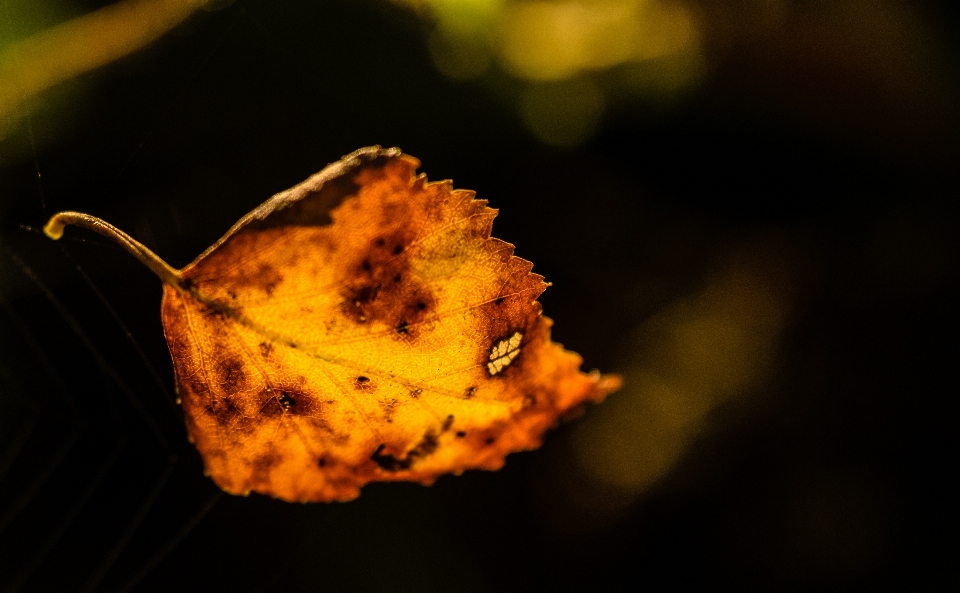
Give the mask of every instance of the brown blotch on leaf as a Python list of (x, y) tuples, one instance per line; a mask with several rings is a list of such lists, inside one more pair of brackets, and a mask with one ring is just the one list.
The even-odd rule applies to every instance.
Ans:
[(273, 351), (274, 348), (272, 344), (268, 342), (260, 342), (258, 346), (262, 357), (267, 359)]
[(242, 389), (246, 380), (245, 368), (243, 362), (238, 358), (226, 357), (217, 365), (216, 370), (218, 376), (220, 389), (228, 393), (236, 393)]
[(257, 424), (246, 417), (229, 397), (213, 398), (203, 409), (204, 414), (215, 419), (216, 425), (220, 427), (235, 439), (240, 437), (247, 438), (256, 432)]
[(389, 472), (395, 472), (409, 469), (418, 461), (430, 455), (435, 452), (439, 444), (436, 435), (432, 432), (428, 431), (417, 445), (412, 449), (402, 458), (398, 458), (391, 454), (382, 452), (387, 448), (381, 443), (370, 458), (382, 469)]
[(273, 452), (270, 452), (256, 457), (253, 462), (254, 471), (266, 472), (271, 468), (278, 464), (281, 459), (280, 456)]
[(389, 423), (393, 423), (393, 418), (397, 408), (399, 401), (395, 399), (388, 400), (379, 402), (383, 411), (383, 418), (385, 422)]
[(266, 453), (256, 456), (251, 463), (251, 472), (250, 481), (258, 487), (262, 488), (269, 487), (272, 481), (272, 474), (276, 466), (282, 461), (282, 456), (272, 449)]
[[(406, 225), (398, 225), (388, 234), (376, 240), (374, 245), (365, 253), (361, 255), (356, 274), (343, 279), (341, 293), (342, 310), (346, 317), (358, 324), (386, 324), (397, 329), (397, 334), (407, 340), (415, 340), (419, 334), (418, 326), (426, 319), (428, 309), (435, 300), (432, 290), (424, 283), (413, 280), (414, 276), (408, 273), (410, 261), (403, 254), (403, 244), (412, 241), (414, 237)], [(392, 252), (381, 247), (392, 244), (396, 245)]]
[(284, 276), (272, 265), (262, 262), (254, 267), (238, 266), (224, 270), (222, 275), (218, 280), (222, 285), (229, 288), (227, 292), (233, 301), (239, 299), (240, 295), (252, 289), (266, 295), (272, 294), (277, 286), (284, 280)]

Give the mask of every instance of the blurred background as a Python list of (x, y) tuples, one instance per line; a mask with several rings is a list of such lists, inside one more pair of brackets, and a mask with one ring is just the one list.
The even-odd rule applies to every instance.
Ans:
[[(960, 95), (958, 11), (953, 2), (924, 0), (349, 0), (270, 2), (266, 0), (0, 0), (0, 591), (518, 591), (597, 588), (612, 578), (639, 590), (698, 586), (795, 587), (907, 585), (941, 589), (958, 582), (954, 440), (957, 414)], [(450, 179), (502, 210), (493, 230), (553, 284), (541, 299), (558, 341), (584, 355), (585, 367), (624, 374), (624, 389), (549, 435), (543, 449), (511, 456), (503, 471), (441, 478), (436, 485), (373, 484), (347, 504), (299, 505), (219, 494), (186, 438), (159, 319), (160, 283), (143, 266), (101, 237), (73, 229), (57, 244), (39, 233), (49, 214), (70, 208), (99, 216), (128, 231), (175, 266), (186, 265), (251, 208), (361, 146), (401, 146), (433, 180)]]

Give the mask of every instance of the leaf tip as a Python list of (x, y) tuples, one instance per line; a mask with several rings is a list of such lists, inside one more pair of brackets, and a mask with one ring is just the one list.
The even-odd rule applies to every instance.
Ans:
[(623, 382), (622, 376), (618, 374), (605, 374), (601, 375), (596, 369), (590, 373), (591, 378), (595, 378), (595, 391), (599, 396), (598, 402), (608, 395), (621, 389)]

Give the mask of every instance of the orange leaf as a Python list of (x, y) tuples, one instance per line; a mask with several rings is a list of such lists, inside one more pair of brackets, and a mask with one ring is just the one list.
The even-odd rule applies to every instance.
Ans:
[(549, 340), (550, 324), (536, 299), (546, 286), (528, 261), (512, 256), (514, 246), (489, 236), (496, 211), (448, 182), (431, 183), (414, 174), (419, 162), (395, 149), (360, 149), (293, 188), (276, 195), (238, 222), (224, 237), (183, 270), (173, 270), (136, 241), (100, 220), (75, 213), (60, 213), (48, 222), (47, 233), (58, 238), (64, 224), (81, 224), (119, 240), (165, 280), (162, 316), (190, 436), (202, 455), (209, 475), (228, 493), (245, 494), (252, 490), (291, 501), (350, 500), (367, 482), (405, 480), (430, 484), (440, 475), (476, 468), (498, 470), (509, 453), (538, 447), (545, 431), (566, 415), (620, 387), (619, 377), (580, 373), (581, 358)]

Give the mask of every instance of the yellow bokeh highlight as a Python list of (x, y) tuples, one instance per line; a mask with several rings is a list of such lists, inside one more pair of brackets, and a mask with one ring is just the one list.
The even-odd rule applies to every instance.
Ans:
[(635, 336), (635, 363), (625, 372), (624, 392), (593, 412), (589, 419), (576, 427), (574, 434), (574, 457), (582, 473), (592, 482), (637, 494), (668, 472), (707, 423), (711, 411), (746, 394), (769, 374), (788, 312), (788, 294), (782, 266), (765, 261), (754, 261), (747, 255), (719, 269), (701, 293), (682, 300), (642, 326)]
[(10, 44), (0, 52), (0, 120), (19, 114), (33, 97), (57, 84), (117, 59), (141, 48), (180, 23), (196, 10), (210, 4), (209, 0), (124, 0)]
[[(519, 78), (531, 80), (557, 80), (569, 78), (584, 70), (602, 70), (626, 63), (663, 58), (695, 49), (698, 44), (697, 26), (692, 14), (681, 4), (660, 0), (565, 0), (555, 1), (533, 0), (400, 0), (403, 4), (411, 5), (433, 21), (452, 47), (458, 39), (473, 43), (482, 36), (492, 48), (508, 71)], [(443, 72), (444, 57), (437, 62)]]
[[(432, 53), (436, 66), (445, 74), (453, 73), (453, 77), (467, 78), (450, 66), (464, 50), (457, 45), (473, 46), (486, 45), (508, 72), (524, 80), (560, 80), (576, 76), (579, 72), (602, 70), (633, 62), (661, 59), (698, 50), (699, 42), (698, 27), (693, 15), (681, 4), (660, 0), (398, 0), (404, 4), (412, 6), (435, 24), (434, 36), (441, 35), (444, 43), (432, 42)], [(447, 48), (451, 55), (443, 55), (442, 47)]]
[[(699, 22), (683, 3), (666, 0), (394, 0), (415, 9), (429, 23), (428, 48), (436, 70), (453, 80), (483, 80), (510, 95), (528, 130), (544, 144), (571, 148), (589, 139), (601, 122), (606, 104), (615, 102), (623, 92), (665, 99), (703, 76)], [(494, 68), (523, 83), (519, 86), (504, 85), (503, 77), (487, 76)], [(615, 76), (602, 78), (603, 73), (616, 69)]]
[(569, 0), (561, 2), (521, 2), (511, 4), (505, 12), (502, 24), (502, 59), (506, 68), (519, 77), (536, 80), (553, 80), (567, 78), (585, 70), (599, 70), (630, 62), (661, 58), (687, 50), (695, 40), (695, 26), (691, 15), (681, 6), (661, 3), (653, 0)]
[(410, 4), (418, 5), (432, 13), (441, 27), (455, 34), (470, 34), (488, 29), (490, 23), (496, 20), (503, 9), (505, 4), (505, 0), (419, 0), (411, 0)]

